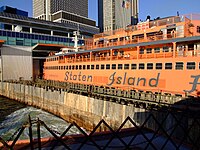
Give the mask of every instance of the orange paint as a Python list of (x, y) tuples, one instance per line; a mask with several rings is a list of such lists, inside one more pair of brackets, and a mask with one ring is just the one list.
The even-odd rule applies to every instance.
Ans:
[[(151, 21), (149, 23), (149, 27), (144, 30), (138, 29), (136, 25), (125, 30), (121, 29), (116, 31), (98, 34), (91, 39), (86, 40), (85, 51), (73, 53), (68, 53), (60, 55), (54, 55), (47, 58), (44, 67), (44, 79), (69, 82), (102, 86), (111, 88), (112, 87), (128, 90), (136, 90), (158, 92), (162, 91), (164, 93), (179, 94), (183, 95), (187, 94), (196, 96), (200, 88), (200, 19), (200, 14), (199, 17), (184, 18), (179, 16), (168, 18)], [(190, 18), (199, 18), (199, 19), (193, 20)], [(166, 20), (171, 20), (170, 22)]]

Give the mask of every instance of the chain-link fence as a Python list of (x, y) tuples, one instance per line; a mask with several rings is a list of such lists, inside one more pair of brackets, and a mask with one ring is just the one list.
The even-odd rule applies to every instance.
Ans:
[[(29, 116), (29, 120), (20, 128), (16, 130), (8, 141), (4, 141), (1, 137), (0, 140), (0, 149), (67, 149), (147, 149), (145, 150), (153, 149), (157, 150), (164, 149), (192, 149), (196, 150), (200, 149), (200, 118), (199, 111), (180, 111), (166, 110), (168, 111), (144, 112), (137, 112), (140, 113), (148, 113), (148, 114), (145, 120), (136, 123), (137, 114), (131, 118), (132, 117), (127, 117), (118, 129), (114, 129), (110, 126), (102, 119), (91, 132), (86, 132), (79, 126), (75, 122), (71, 123), (63, 133), (58, 133), (53, 130), (46, 125), (43, 121), (38, 118), (37, 120), (32, 120)], [(41, 127), (44, 127), (52, 136), (48, 138), (41, 138)], [(29, 139), (25, 140), (19, 140), (19, 138), (23, 132), (27, 127), (28, 129)], [(66, 135), (72, 127), (76, 127), (81, 134), (77, 135)], [(106, 132), (97, 132), (99, 128), (104, 128)], [(124, 128), (127, 124), (131, 124), (133, 128)], [(36, 131), (33, 131), (33, 126), (36, 126)]]

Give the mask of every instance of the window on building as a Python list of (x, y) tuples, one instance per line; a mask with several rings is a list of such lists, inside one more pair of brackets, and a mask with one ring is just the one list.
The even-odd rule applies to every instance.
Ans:
[(153, 69), (153, 63), (147, 63), (147, 68), (148, 70)]
[(79, 65), (79, 70), (82, 70), (82, 65)]
[(187, 69), (190, 70), (194, 70), (195, 68), (195, 62), (187, 62)]
[(76, 69), (77, 71), (79, 66), (77, 65), (76, 65)]
[(16, 40), (16, 45), (20, 45), (23, 46), (24, 42), (23, 40)]
[(156, 69), (160, 70), (161, 68), (162, 70), (162, 63), (156, 63)]
[(139, 65), (139, 69), (145, 69), (145, 64), (144, 63), (140, 63)]
[(176, 62), (176, 64), (175, 69), (178, 70), (183, 70), (183, 62)]
[(165, 69), (167, 70), (172, 69), (172, 63), (165, 63)]

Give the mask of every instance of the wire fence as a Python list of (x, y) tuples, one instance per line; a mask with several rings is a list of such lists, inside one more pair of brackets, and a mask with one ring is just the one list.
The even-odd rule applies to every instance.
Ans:
[[(91, 132), (86, 132), (79, 126), (74, 122), (69, 125), (63, 133), (59, 133), (54, 130), (50, 128), (41, 120), (39, 118), (33, 120), (29, 115), (29, 120), (20, 128), (14, 132), (12, 136), (6, 141), (0, 137), (0, 149), (24, 149), (54, 149), (146, 149), (144, 150), (153, 149), (157, 150), (164, 149), (191, 149), (196, 150), (200, 149), (200, 116), (198, 111), (193, 112), (189, 111), (175, 111), (169, 110), (164, 112), (157, 112), (155, 113), (149, 112), (149, 114), (145, 120), (140, 122), (134, 122), (135, 118), (127, 117), (118, 129), (115, 129), (103, 120), (101, 120)], [(41, 127), (44, 127), (52, 136), (48, 138), (41, 137)], [(77, 135), (66, 135), (72, 127), (76, 127), (81, 134)], [(25, 140), (18, 140), (26, 128), (28, 128), (29, 139)], [(103, 128), (107, 130), (104, 132), (97, 132), (99, 128)], [(123, 128), (128, 124), (132, 124), (132, 128)], [(33, 131), (33, 126), (37, 126), (36, 131), (37, 132)]]

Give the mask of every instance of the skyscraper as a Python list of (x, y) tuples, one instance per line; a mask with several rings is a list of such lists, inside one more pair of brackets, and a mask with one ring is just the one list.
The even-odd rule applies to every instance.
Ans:
[(47, 20), (51, 20), (51, 15), (61, 10), (64, 11), (78, 15), (85, 17), (88, 17), (88, 0), (33, 0), (33, 17), (35, 18)]
[(120, 28), (124, 28), (129, 25), (138, 23), (137, 22), (138, 16), (138, 0), (98, 0), (98, 25), (100, 29), (101, 32), (106, 31), (115, 30)]

